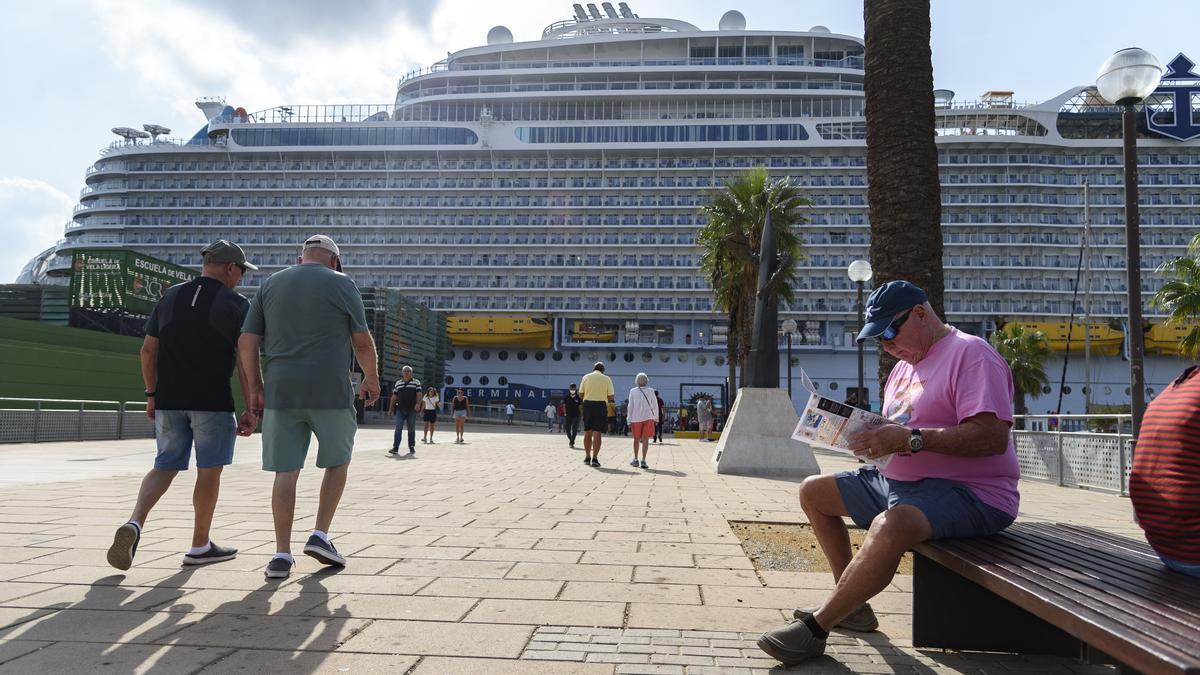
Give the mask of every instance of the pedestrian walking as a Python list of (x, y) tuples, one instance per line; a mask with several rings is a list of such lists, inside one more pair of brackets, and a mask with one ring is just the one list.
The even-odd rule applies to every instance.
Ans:
[(515, 409), (514, 405), (510, 402), (505, 406), (506, 424), (511, 425), (513, 424)]
[(548, 432), (553, 432), (554, 423), (556, 415), (556, 408), (552, 402), (549, 402), (543, 411), (547, 417), (548, 425)]
[[(295, 563), (291, 553), (291, 535), (295, 515), (296, 487), (313, 434), (318, 438), (317, 467), (324, 470), (314, 529), (302, 551), (325, 565), (343, 567), (346, 561), (333, 544), (328, 533), (346, 485), (356, 429), (348, 365), (352, 352), (364, 375), (361, 391), (367, 406), (374, 404), (380, 395), (377, 352), (367, 326), (361, 295), (353, 280), (341, 272), (340, 247), (328, 236), (316, 235), (305, 240), (298, 264), (271, 275), (260, 287), (244, 323), (238, 345), (243, 391), (249, 411), (243, 418), (243, 426), (252, 426), (262, 419), (263, 470), (275, 473), (271, 502), (277, 550), (265, 569), (267, 578), (288, 578)], [(265, 383), (259, 361), (261, 348), (267, 368)]]
[(666, 425), (666, 410), (665, 403), (659, 394), (657, 390), (654, 390), (654, 394), (659, 413), (656, 423), (655, 430), (654, 441), (661, 444), (662, 442), (664, 426)]
[(564, 426), (568, 439), (570, 448), (575, 448), (575, 442), (580, 426), (580, 419), (583, 400), (579, 395), (577, 391), (576, 385), (573, 383), (569, 385), (568, 393), (563, 402), (564, 412)]
[(585, 433), (584, 434), (585, 463), (593, 467), (600, 467), (598, 457), (602, 442), (602, 435), (607, 427), (608, 419), (607, 411), (615, 396), (612, 380), (604, 373), (605, 365), (601, 362), (597, 362), (591, 371), (580, 380), (579, 393), (583, 401), (582, 414)]
[(563, 428), (565, 416), (565, 404), (560, 401), (557, 407), (556, 414), (556, 419), (558, 427), (558, 432), (563, 432)]
[(415, 454), (415, 429), (416, 417), (421, 408), (421, 397), (422, 385), (420, 381), (413, 377), (413, 369), (406, 364), (402, 370), (402, 377), (393, 387), (387, 413), (395, 416), (395, 428), (392, 446), (389, 451), (389, 455), (398, 455), (403, 429), (407, 427), (409, 455)]
[(470, 404), (464, 390), (459, 388), (452, 399), (451, 404), (456, 433), (456, 443), (461, 444), (465, 442), (463, 437), (465, 424), (470, 415)]
[(433, 444), (438, 414), (438, 409), (440, 405), (440, 400), (437, 391), (433, 386), (427, 388), (422, 400), (423, 419), (424, 425), (422, 441), (429, 444)]
[(606, 402), (607, 428), (608, 433), (615, 435), (617, 434), (617, 408), (613, 399)]
[(628, 435), (629, 429), (628, 411), (629, 401), (625, 400), (618, 408), (617, 417), (617, 433), (620, 435)]
[[(631, 427), (633, 439), (633, 458), (630, 463), (631, 466), (648, 469), (647, 458), (649, 440), (654, 434), (655, 427), (660, 415), (660, 408), (653, 390), (648, 389), (649, 379), (645, 373), (638, 373), (635, 378), (635, 386), (629, 392), (627, 417)], [(641, 451), (641, 460), (638, 459), (639, 443)]]
[(147, 322), (140, 358), (145, 390), (147, 416), (154, 422), (157, 452), (152, 469), (144, 476), (130, 519), (117, 529), (107, 555), (108, 563), (120, 570), (130, 569), (147, 518), (179, 472), (187, 470), (194, 445), (197, 475), (193, 496), (194, 520), (191, 547), (183, 558), (183, 565), (200, 565), (234, 559), (238, 550), (212, 543), (210, 533), (223, 467), (232, 462), (236, 434), (248, 436), (254, 428), (238, 428), (230, 380), (235, 366), (237, 339), (250, 303), (233, 291), (247, 270), (258, 269), (247, 261), (241, 248), (226, 240), (218, 240), (201, 251), (203, 264), (200, 278), (170, 287), (155, 306)]
[(711, 434), (713, 429), (713, 412), (712, 401), (710, 397), (702, 394), (696, 405), (699, 435), (701, 441), (708, 442), (712, 442)]

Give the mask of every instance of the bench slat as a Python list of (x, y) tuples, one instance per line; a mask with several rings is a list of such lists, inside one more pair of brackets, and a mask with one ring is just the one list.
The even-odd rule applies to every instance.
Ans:
[[(1178, 598), (1179, 581), (1154, 564), (1144, 548), (1108, 538), (1103, 547), (1106, 557), (1097, 557), (1095, 542), (1084, 543), (1086, 531), (1073, 530), (1066, 538), (1053, 526), (1032, 526), (1021, 523), (992, 538), (949, 540), (921, 544), (918, 551), (952, 570), (1132, 666), (1153, 672), (1168, 663), (1178, 672), (1200, 672), (1200, 641), (1196, 627), (1200, 614), (1199, 606), (1174, 607), (1169, 615), (1153, 604), (1156, 599)], [(1157, 634), (1119, 621), (1119, 616), (1134, 616), (1158, 628)]]
[[(979, 546), (973, 548), (981, 553), (983, 561), (1009, 555), (1009, 560), (997, 563), (1010, 573), (1018, 573), (1021, 579), (1034, 581), (1047, 590), (1053, 590), (1077, 605), (1098, 614), (1100, 618), (1093, 621), (1110, 629), (1122, 626), (1128, 633), (1140, 633), (1147, 639), (1166, 643), (1184, 651), (1200, 651), (1199, 629), (1194, 615), (1190, 617), (1180, 612), (1173, 616), (1157, 611), (1152, 600), (1148, 600), (1129, 588), (1115, 576), (1074, 578), (1064, 581), (1060, 570), (1043, 566), (1036, 557), (1029, 557), (1026, 552), (1007, 547), (1000, 542), (994, 543), (979, 539)], [(1147, 633), (1148, 628), (1123, 622), (1122, 616), (1136, 618), (1140, 624), (1150, 624), (1156, 632)]]

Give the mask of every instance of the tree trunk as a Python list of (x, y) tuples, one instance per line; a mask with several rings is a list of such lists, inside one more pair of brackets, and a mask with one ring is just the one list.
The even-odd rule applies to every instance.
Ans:
[[(1023, 416), (1027, 414), (1026, 392), (1018, 386), (1014, 386), (1014, 415)], [(1019, 430), (1025, 429), (1024, 419), (1020, 420), (1016, 420), (1013, 428)]]
[[(934, 310), (944, 318), (940, 189), (934, 131), (933, 80), (930, 44), (930, 0), (864, 0), (865, 49), (865, 109), (867, 140), (867, 166), (870, 233), (870, 254), (876, 286), (897, 279), (905, 279), (924, 289)], [(880, 392), (896, 360), (881, 351), (879, 374)]]
[[(736, 309), (730, 314), (729, 321), (729, 328), (727, 334), (727, 342), (726, 359), (728, 371), (728, 386), (729, 390), (728, 395), (730, 399), (736, 394), (737, 388), (737, 374), (738, 352), (740, 340), (740, 334), (737, 325), (737, 313)], [(725, 401), (726, 406), (730, 405), (730, 401)]]

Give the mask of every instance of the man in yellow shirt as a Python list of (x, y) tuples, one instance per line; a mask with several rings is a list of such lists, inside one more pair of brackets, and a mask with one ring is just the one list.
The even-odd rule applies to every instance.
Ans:
[(598, 454), (600, 450), (603, 434), (608, 425), (608, 407), (615, 398), (615, 393), (612, 381), (604, 372), (606, 368), (602, 362), (597, 362), (594, 366), (593, 371), (585, 375), (580, 381), (579, 394), (583, 400), (582, 413), (584, 428), (585, 463), (593, 467), (599, 467)]

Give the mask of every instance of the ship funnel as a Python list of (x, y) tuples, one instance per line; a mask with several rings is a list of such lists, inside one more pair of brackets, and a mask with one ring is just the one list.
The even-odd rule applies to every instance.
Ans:
[(955, 95), (954, 91), (947, 89), (934, 89), (933, 93), (935, 109), (947, 109), (951, 107)]

